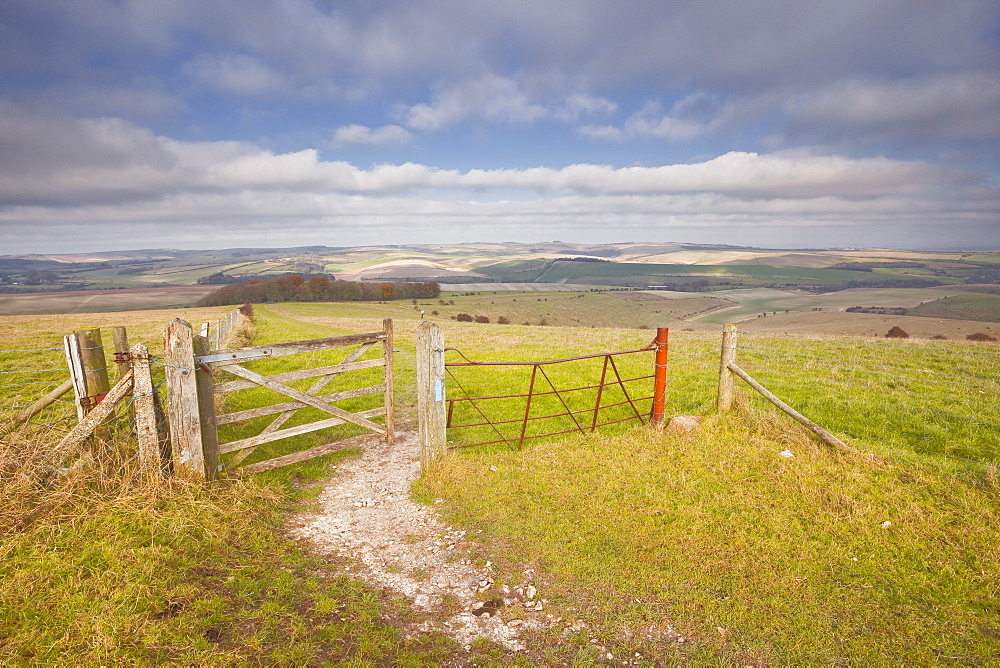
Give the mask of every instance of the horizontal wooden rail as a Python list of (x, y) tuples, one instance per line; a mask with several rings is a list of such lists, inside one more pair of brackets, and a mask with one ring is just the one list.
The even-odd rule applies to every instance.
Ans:
[[(318, 421), (298, 426), (260, 434), (256, 436), (220, 445), (219, 449), (220, 455), (278, 440), (343, 424), (349, 421), (339, 417), (333, 417), (328, 419)], [(380, 407), (370, 410), (356, 413), (350, 415), (362, 418), (378, 417), (385, 414), (385, 407)], [(381, 429), (378, 433), (385, 433)]]
[[(216, 424), (220, 425), (290, 411), (309, 408), (298, 401), (279, 403), (262, 407), (224, 414), (216, 416)], [(328, 402), (343, 400), (385, 392), (386, 386), (383, 382), (382, 384), (319, 396), (315, 398)]]
[[(315, 351), (336, 347), (341, 347), (385, 340), (387, 335), (383, 332), (361, 334), (291, 342), (279, 343), (217, 351), (209, 355), (195, 356), (195, 364), (205, 364), (212, 367), (246, 362), (255, 359), (263, 359)], [(216, 359), (221, 355), (230, 355), (230, 359)], [(247, 357), (253, 353), (261, 353), (258, 357)]]
[[(275, 374), (268, 376), (271, 380), (284, 381), (295, 380), (370, 368), (385, 366), (384, 357), (356, 362), (345, 363), (316, 368)], [(240, 390), (259, 386), (258, 383), (242, 380), (237, 380), (216, 384), (213, 389), (216, 393)]]

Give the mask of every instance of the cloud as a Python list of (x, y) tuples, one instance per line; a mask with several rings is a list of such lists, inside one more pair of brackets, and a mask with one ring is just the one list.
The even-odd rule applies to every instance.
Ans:
[(199, 54), (182, 65), (182, 71), (191, 78), (218, 91), (239, 95), (256, 95), (269, 94), (281, 91), (286, 85), (280, 73), (258, 58), (249, 55), (237, 53)]
[(660, 101), (648, 101), (620, 127), (610, 125), (596, 126), (592, 125), (580, 127), (579, 132), (585, 136), (595, 139), (613, 140), (620, 141), (624, 140), (656, 138), (674, 142), (690, 140), (699, 137), (712, 127), (722, 108), (721, 104), (716, 98), (705, 93), (695, 93), (678, 100), (669, 113), (664, 113)]
[[(719, 193), (738, 198), (806, 198), (834, 196), (852, 199), (925, 192), (967, 185), (968, 174), (924, 162), (811, 154), (803, 151), (766, 154), (730, 152), (709, 160), (652, 167), (617, 168), (596, 164), (576, 164), (561, 168), (447, 170), (413, 163), (379, 165), (364, 170), (345, 162), (321, 160), (315, 148), (276, 154), (242, 142), (186, 142), (155, 135), (146, 129), (115, 118), (81, 120), (33, 114), (29, 108), (0, 104), (0, 142), (6, 149), (0, 156), (0, 200), (10, 203), (64, 203), (157, 198), (183, 192), (259, 190), (302, 192), (313, 190), (382, 195), (425, 189), (482, 189), (517, 188), (541, 193)], [(338, 131), (341, 141), (379, 141), (407, 136), (408, 132), (393, 125), (373, 130), (360, 126), (348, 126)]]
[(561, 106), (554, 111), (553, 115), (557, 120), (567, 123), (577, 122), (581, 117), (600, 116), (607, 116), (615, 113), (619, 107), (616, 103), (606, 98), (593, 96), (581, 93), (574, 93), (569, 95)]
[(411, 106), (403, 112), (406, 125), (416, 129), (431, 131), (471, 118), (478, 118), (505, 124), (519, 124), (530, 123), (549, 114), (545, 107), (532, 101), (513, 79), (490, 74), (477, 78), (441, 86), (430, 104), (424, 103)]
[(413, 135), (405, 129), (397, 125), (388, 125), (373, 129), (359, 124), (353, 124), (337, 128), (330, 146), (337, 148), (349, 145), (366, 145), (373, 146), (396, 145), (408, 143), (413, 139)]
[(977, 74), (961, 76), (919, 78), (893, 82), (879, 82), (868, 80), (839, 81), (793, 98), (785, 104), (785, 110), (791, 117), (791, 132), (825, 137), (870, 136), (882, 139), (892, 137), (920, 142), (959, 139), (964, 140), (995, 139), (1000, 133), (1000, 77)]

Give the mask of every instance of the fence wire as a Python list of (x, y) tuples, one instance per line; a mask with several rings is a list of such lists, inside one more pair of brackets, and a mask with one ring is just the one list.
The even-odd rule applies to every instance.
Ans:
[(848, 340), (790, 338), (759, 335), (742, 335), (738, 343), (737, 364), (782, 399), (828, 429), (871, 448), (922, 461), (963, 478), (978, 477), (996, 470), (1000, 457), (1000, 356), (989, 351), (961, 350), (923, 344), (897, 345)]

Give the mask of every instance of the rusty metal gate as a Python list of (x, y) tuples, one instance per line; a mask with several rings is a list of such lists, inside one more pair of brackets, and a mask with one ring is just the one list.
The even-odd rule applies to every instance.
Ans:
[[(661, 328), (652, 343), (640, 349), (579, 356), (538, 362), (482, 362), (470, 360), (456, 348), (444, 348), (462, 357), (462, 361), (444, 363), (448, 382), (458, 390), (459, 397), (447, 399), (447, 426), (450, 438), (458, 429), (480, 434), (466, 442), (450, 445), (454, 448), (503, 443), (520, 451), (527, 440), (575, 432), (590, 433), (603, 426), (632, 421), (662, 421), (666, 371), (667, 329)], [(481, 394), (465, 379), (460, 379), (456, 370), (469, 367), (489, 369), (493, 378), (484, 384), (494, 387), (504, 384), (502, 370), (531, 369), (530, 374), (507, 383), (513, 386), (527, 379), (527, 392), (507, 392), (500, 394)], [(593, 380), (585, 384), (558, 387), (551, 370), (561, 365), (584, 365), (593, 360), (594, 369), (583, 369)], [(624, 376), (616, 358), (656, 351), (655, 363), (648, 366), (651, 372)], [(554, 422), (561, 428), (550, 430), (538, 427), (543, 421)], [(562, 376), (579, 374), (573, 371)], [(449, 398), (456, 393), (449, 391)]]

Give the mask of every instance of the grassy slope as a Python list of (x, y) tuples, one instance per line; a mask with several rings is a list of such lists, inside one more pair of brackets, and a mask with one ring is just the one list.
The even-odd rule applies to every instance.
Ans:
[(973, 320), (988, 322), (1000, 322), (1000, 297), (987, 294), (968, 294), (948, 297), (931, 302), (925, 303), (908, 311), (907, 315), (937, 318)]
[[(0, 653), (14, 663), (98, 665), (105, 664), (237, 664), (298, 665), (348, 661), (364, 665), (424, 665), (449, 659), (472, 660), (483, 646), (466, 655), (454, 642), (437, 633), (403, 634), (400, 629), (412, 619), (408, 603), (386, 597), (342, 574), (341, 565), (306, 554), (282, 535), (286, 515), (319, 491), (302, 485), (325, 475), (325, 467), (355, 453), (342, 452), (290, 469), (204, 488), (177, 482), (153, 485), (132, 478), (120, 467), (132, 446), (122, 444), (100, 456), (101, 466), (85, 468), (68, 478), (47, 475), (33, 463), (59, 435), (40, 426), (5, 437), (0, 444)], [(176, 314), (197, 322), (229, 309), (196, 309), (183, 311), (0, 319), (0, 348), (48, 347), (71, 327), (127, 324), (134, 340), (147, 340), (155, 352), (162, 325)], [(262, 338), (283, 339), (331, 334), (330, 330), (275, 318), (263, 327)], [(70, 412), (68, 401), (52, 411)]]
[[(531, 566), (540, 573), (539, 591), (566, 614), (588, 620), (600, 640), (620, 658), (639, 652), (645, 657), (693, 663), (914, 665), (945, 661), (989, 663), (1000, 659), (1000, 626), (995, 611), (1000, 565), (994, 529), (1000, 516), (996, 490), (949, 481), (927, 471), (875, 456), (841, 455), (821, 449), (782, 418), (744, 410), (723, 419), (710, 419), (693, 436), (670, 436), (641, 428), (623, 437), (564, 440), (519, 453), (464, 456), (451, 460), (423, 482), (423, 494), (443, 499), (454, 520), (483, 530), (486, 555), (502, 554), (502, 566), (510, 574)], [(583, 637), (567, 640), (578, 662), (590, 662), (602, 657)], [(795, 452), (794, 460), (777, 455), (784, 448)]]
[(720, 278), (741, 279), (752, 284), (760, 282), (837, 283), (859, 278), (858, 272), (812, 267), (754, 265), (692, 265), (615, 262), (589, 262), (529, 260), (525, 261), (509, 261), (477, 269), (482, 273), (496, 277), (510, 277), (514, 280), (535, 281), (556, 283), (562, 281), (600, 284), (602, 279), (673, 277), (701, 277), (710, 275)]
[[(584, 618), (618, 657), (636, 652), (677, 661), (763, 663), (923, 663), (955, 657), (987, 663), (1000, 658), (995, 610), (998, 557), (994, 539), (998, 512), (996, 489), (950, 479), (916, 464), (869, 455), (839, 456), (820, 450), (784, 419), (746, 407), (734, 417), (712, 420), (693, 437), (667, 437), (641, 429), (616, 436), (576, 438), (542, 444), (522, 453), (473, 453), (457, 458), (426, 481), (422, 495), (442, 497), (456, 520), (484, 529), (484, 554), (509, 572), (533, 565), (555, 614)], [(64, 505), (46, 508), (32, 525), (4, 543), (0, 608), (7, 610), (0, 646), (12, 655), (41, 661), (69, 657), (84, 663), (110, 660), (298, 663), (351, 658), (385, 663), (435, 661), (456, 651), (451, 643), (436, 636), (405, 639), (381, 617), (407, 617), (406, 606), (378, 598), (346, 578), (324, 576), (323, 567), (286, 543), (275, 530), (293, 492), (286, 471), (202, 493), (177, 487), (152, 495), (142, 489), (112, 489), (96, 497), (69, 490)], [(546, 359), (569, 354), (638, 347), (649, 340), (651, 332), (460, 324), (446, 321), (446, 342), (476, 359)], [(387, 308), (397, 309), (399, 408), (405, 417), (412, 409), (412, 334), (416, 321), (412, 305), (281, 305), (260, 308), (262, 339), (296, 338), (376, 329)], [(676, 335), (671, 406), (691, 413), (709, 408), (715, 336)], [(549, 661), (592, 662), (601, 657), (583, 635), (556, 636), (539, 636)], [(830, 356), (836, 352), (790, 338), (777, 352)], [(811, 405), (809, 415), (822, 422), (844, 410), (836, 403)], [(998, 375), (989, 367), (956, 369), (960, 374)], [(322, 460), (299, 472), (307, 478), (321, 474)], [(108, 599), (107, 613), (95, 614), (93, 599)], [(18, 521), (17, 505), (6, 502), (7, 517)], [(776, 456), (785, 447), (796, 452), (793, 461)], [(8, 342), (22, 327), (8, 327)]]

